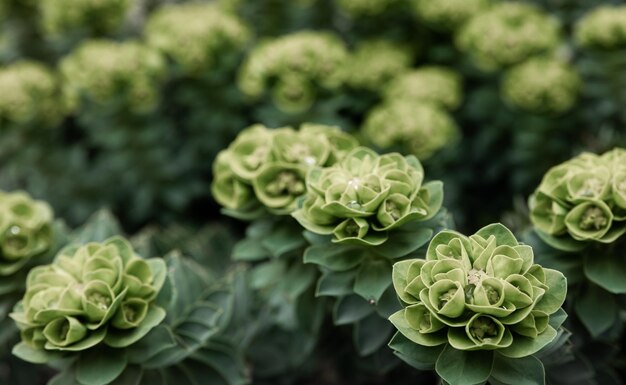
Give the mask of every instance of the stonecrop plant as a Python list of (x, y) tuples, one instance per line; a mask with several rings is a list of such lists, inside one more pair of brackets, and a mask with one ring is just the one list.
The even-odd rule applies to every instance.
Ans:
[(407, 100), (418, 102), (432, 103), (448, 110), (454, 110), (459, 107), (463, 99), (462, 80), (460, 74), (446, 67), (434, 66), (426, 66), (417, 68), (397, 76), (385, 86), (383, 93), (384, 99), (388, 102), (392, 102), (396, 100)]
[(603, 5), (594, 9), (585, 15), (577, 23), (575, 27), (575, 35), (576, 42), (585, 48), (604, 50), (609, 50), (623, 48), (626, 44), (626, 6), (622, 5)]
[(510, 383), (509, 371), (511, 367), (524, 367), (525, 373), (518, 373), (517, 381), (527, 380), (543, 384), (544, 368), (540, 361), (533, 356), (554, 341), (558, 341), (557, 335), (566, 315), (561, 308), (566, 296), (567, 283), (563, 273), (534, 264), (533, 250), (529, 245), (520, 244), (509, 230), (501, 224), (490, 224), (469, 237), (454, 231), (443, 230), (430, 241), (425, 259), (410, 259), (395, 263), (393, 270), (393, 285), (404, 307), (389, 318), (398, 330), (390, 345), (403, 360), (419, 368), (434, 367), (443, 380), (452, 385), (476, 384), (488, 381), (495, 384)]

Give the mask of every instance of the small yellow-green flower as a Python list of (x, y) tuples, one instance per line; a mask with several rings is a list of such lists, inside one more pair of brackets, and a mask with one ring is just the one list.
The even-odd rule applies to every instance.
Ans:
[(243, 50), (249, 39), (250, 33), (245, 25), (234, 15), (221, 10), (215, 4), (193, 3), (180, 4), (163, 6), (150, 16), (144, 31), (148, 45), (158, 49), (178, 64), (184, 73), (197, 75), (219, 69), (220, 64), (236, 65), (236, 63), (229, 63), (228, 60), (236, 60)]
[(581, 84), (581, 79), (575, 69), (565, 63), (554, 59), (539, 57), (530, 59), (508, 70), (504, 76), (502, 86), (502, 93), (505, 99), (510, 105), (530, 112), (554, 114), (560, 113), (571, 109), (577, 101)]
[(553, 50), (560, 42), (559, 23), (533, 4), (518, 2), (503, 2), (496, 5), (470, 19), (461, 29), (457, 31), (456, 42), (459, 49), (469, 55), (480, 68), (487, 70), (491, 70), (516, 64), (531, 56)]
[(69, 246), (59, 252), (52, 264), (39, 266), (30, 271), (26, 284), (26, 292), (21, 302), (17, 304), (11, 316), (16, 322), (21, 332), (22, 341), (34, 349), (48, 351), (79, 352), (101, 344), (117, 348), (129, 346), (139, 340), (164, 319), (165, 311), (153, 303), (166, 279), (166, 266), (162, 258), (145, 260), (137, 256), (128, 242), (121, 237), (113, 237), (101, 243), (91, 243), (81, 246)]
[(69, 102), (76, 108), (80, 108), (83, 102), (87, 101), (100, 106), (113, 104), (125, 106), (131, 111), (142, 112), (153, 109), (159, 101), (160, 92), (159, 88), (165, 75), (166, 67), (163, 59), (159, 52), (152, 48), (135, 41), (119, 42), (104, 40), (90, 40), (85, 42), (61, 61), (60, 67), (63, 78), (63, 87), (64, 93)]
[(577, 43), (586, 48), (613, 49), (617, 49), (626, 46), (626, 6), (622, 5), (602, 5), (592, 10), (581, 18), (575, 26), (575, 38)]

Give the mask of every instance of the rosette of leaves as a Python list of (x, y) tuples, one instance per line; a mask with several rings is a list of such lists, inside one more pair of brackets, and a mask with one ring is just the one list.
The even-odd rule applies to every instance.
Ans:
[(0, 70), (0, 88), (4, 90), (0, 98), (0, 128), (16, 126), (22, 126), (49, 127), (57, 125), (65, 115), (66, 109), (61, 97), (61, 90), (58, 77), (54, 72), (42, 64), (32, 61), (23, 60), (4, 67)]
[(194, 3), (168, 5), (161, 7), (151, 15), (145, 26), (144, 34), (149, 45), (159, 50), (174, 62), (179, 72), (196, 77), (208, 73), (217, 72), (224, 67), (228, 68), (236, 66), (244, 49), (250, 38), (250, 33), (245, 25), (233, 14), (220, 10), (216, 4)]
[(135, 41), (118, 42), (106, 40), (87, 40), (61, 61), (60, 68), (63, 79), (63, 92), (69, 104), (78, 112), (91, 110), (103, 112), (109, 110), (127, 111), (140, 114), (151, 111), (157, 106), (160, 96), (160, 86), (165, 76), (166, 68), (164, 59), (155, 49)]
[(555, 59), (538, 57), (529, 59), (522, 63), (511, 68), (504, 74), (501, 91), (505, 100), (512, 106), (528, 112), (543, 114), (559, 114), (571, 109), (575, 104), (578, 98), (581, 86), (581, 79), (576, 70), (567, 64)]
[(469, 237), (457, 232), (445, 230), (437, 234), (429, 244), (425, 259), (410, 259), (396, 263), (393, 268), (393, 285), (404, 307), (389, 318), (398, 331), (389, 344), (400, 358), (418, 369), (435, 368), (439, 376), (449, 385), (480, 384), (488, 381), (493, 384), (516, 384), (524, 381), (535, 384), (544, 384), (544, 367), (536, 355), (556, 348), (555, 344), (563, 344), (561, 324), (567, 316), (561, 307), (565, 299), (567, 287), (566, 279), (561, 272), (543, 267), (534, 263), (533, 249), (527, 245), (520, 244), (509, 230), (501, 224), (490, 224)]
[(369, 40), (358, 45), (354, 53), (351, 55), (344, 68), (346, 85), (351, 88), (358, 90), (365, 90), (378, 93), (391, 79), (408, 70), (412, 62), (412, 52), (410, 48), (405, 46), (399, 45), (387, 40)]
[(342, 41), (334, 34), (326, 32), (302, 31), (270, 40), (260, 44), (252, 51), (242, 66), (239, 75), (238, 82), (240, 90), (249, 97), (257, 100), (265, 96), (269, 96), (276, 107), (284, 113), (295, 114), (308, 111), (318, 98), (325, 94), (331, 94), (342, 85), (342, 68), (348, 57), (347, 51)]
[(425, 161), (437, 152), (453, 143), (459, 136), (458, 128), (452, 116), (442, 108), (432, 103), (416, 102), (409, 99), (398, 99), (380, 105), (371, 110), (365, 120), (361, 132), (365, 139), (379, 148), (387, 150), (398, 150), (415, 155)]
[(560, 35), (558, 23), (538, 7), (528, 3), (516, 2), (504, 2), (495, 5), (472, 18), (456, 32), (456, 45), (463, 52), (467, 53), (478, 67), (484, 70), (489, 71), (519, 63), (531, 56), (554, 50), (560, 41)]
[(127, 0), (112, 0), (104, 1), (78, 0), (42, 0), (35, 3), (39, 13), (39, 23), (44, 33), (48, 36), (54, 38), (67, 37), (76, 39), (85, 36), (102, 36), (112, 34), (120, 30), (132, 3)]
[(379, 155), (367, 148), (359, 147), (350, 152), (343, 160), (331, 167), (310, 169), (307, 176), (307, 193), (301, 200), (299, 209), (292, 214), (307, 231), (305, 236), (311, 245), (304, 253), (304, 263), (317, 265), (322, 274), (317, 283), (317, 296), (336, 297), (333, 313), (334, 323), (338, 325), (353, 324), (353, 339), (360, 356), (376, 356), (375, 362), (388, 362), (392, 366), (394, 361), (384, 358), (388, 351), (381, 349), (390, 336), (392, 329), (385, 319), (398, 307), (391, 285), (391, 262), (415, 252), (431, 238), (434, 229), (447, 219), (441, 208), (443, 197), (442, 183), (437, 181), (425, 183), (422, 166), (415, 156), (405, 157), (397, 153)]
[(413, 9), (418, 18), (429, 26), (437, 30), (448, 31), (454, 31), (475, 15), (486, 10), (493, 2), (492, 0), (441, 0), (437, 1), (419, 0), (413, 0)]
[(212, 187), (213, 197), (224, 207), (227, 214), (244, 219), (252, 219), (268, 212), (275, 215), (287, 215), (296, 208), (296, 199), (305, 193), (305, 177), (308, 169), (314, 166), (324, 166), (332, 164), (357, 145), (356, 140), (348, 134), (342, 132), (338, 127), (308, 124), (303, 124), (298, 132), (290, 127), (269, 129), (261, 125), (255, 125), (242, 131), (228, 148), (220, 153), (214, 163), (214, 173)]
[(431, 66), (425, 66), (397, 76), (385, 86), (383, 93), (386, 101), (390, 102), (401, 99), (417, 102), (424, 102), (436, 104), (446, 109), (451, 110), (458, 108), (463, 98), (462, 81), (460, 74), (452, 70), (445, 67)]
[(575, 39), (578, 44), (585, 48), (604, 50), (614, 50), (626, 46), (626, 6), (622, 5), (609, 5), (605, 4), (594, 8), (577, 21), (574, 32)]

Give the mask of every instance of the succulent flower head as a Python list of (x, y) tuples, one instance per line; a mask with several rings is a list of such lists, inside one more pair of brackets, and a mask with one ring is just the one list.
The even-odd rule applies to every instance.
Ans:
[(31, 270), (27, 278), (26, 292), (21, 302), (17, 304), (11, 316), (16, 322), (21, 332), (22, 340), (33, 348), (52, 351), (79, 352), (101, 344), (119, 348), (128, 346), (140, 339), (164, 319), (165, 311), (153, 303), (166, 279), (166, 269), (164, 261), (160, 259), (144, 260), (136, 255), (127, 241), (117, 236), (100, 243), (91, 243), (81, 246), (69, 246), (59, 252), (52, 264), (39, 266)]
[(397, 153), (379, 155), (367, 148), (359, 147), (352, 150), (338, 163), (327, 168), (315, 167), (310, 169), (306, 177), (307, 193), (303, 199), (299, 209), (292, 214), (307, 230), (320, 234), (334, 235), (333, 242), (343, 242), (367, 245), (380, 245), (387, 240), (389, 231), (396, 229), (408, 222), (428, 219), (436, 214), (440, 207), (442, 195), (441, 184), (434, 182), (423, 185), (424, 176), (422, 166), (414, 156), (404, 157)]
[(320, 92), (325, 92), (334, 90), (342, 84), (342, 66), (348, 57), (345, 46), (338, 37), (330, 33), (322, 32), (304, 31), (271, 40), (261, 44), (253, 50), (239, 72), (239, 86), (243, 93), (256, 99), (266, 94), (271, 95), (276, 106), (285, 112), (292, 113), (298, 113), (307, 110), (313, 103)]
[(460, 105), (462, 98), (462, 89), (461, 78), (459, 74), (444, 67), (429, 66), (422, 67), (395, 77), (384, 89), (385, 100), (389, 102), (400, 99), (423, 103), (432, 103), (451, 110), (455, 109)]
[(581, 84), (581, 79), (577, 72), (570, 66), (557, 60), (546, 58), (532, 58), (508, 70), (505, 74), (502, 86), (502, 92), (506, 101), (513, 106), (531, 112), (553, 114), (561, 113), (572, 108), (577, 100)]
[(393, 78), (404, 72), (410, 67), (412, 60), (412, 53), (409, 47), (405, 47), (385, 40), (370, 40), (359, 44), (344, 68), (344, 76), (346, 84), (355, 89), (362, 89), (377, 92)]
[(519, 63), (531, 56), (554, 49), (559, 44), (559, 27), (556, 21), (540, 9), (528, 3), (514, 2), (503, 2), (496, 5), (470, 19), (458, 32), (456, 38), (457, 45), (461, 51), (468, 53), (477, 65), (484, 70), (491, 70)]
[(560, 310), (566, 294), (566, 280), (561, 273), (535, 264), (531, 247), (519, 243), (507, 228), (499, 224), (493, 224), (485, 227), (469, 237), (453, 231), (442, 231), (433, 238), (428, 248), (426, 258), (403, 261), (394, 265), (393, 278), (394, 287), (405, 308), (389, 318), (403, 335), (417, 344), (428, 346), (447, 344), (457, 350), (498, 350), (502, 355), (510, 357), (522, 357), (533, 354), (556, 338), (556, 330), (549, 324), (550, 316)]
[(458, 136), (458, 128), (452, 117), (443, 109), (433, 104), (400, 99), (375, 107), (367, 116), (361, 132), (366, 139), (381, 149), (392, 149), (399, 148), (403, 151), (415, 155), (421, 159), (425, 160), (444, 147), (453, 143)]
[(159, 50), (173, 60), (186, 74), (197, 75), (220, 69), (223, 65), (234, 66), (250, 37), (250, 33), (247, 27), (233, 14), (220, 10), (216, 4), (192, 3), (163, 6), (150, 16), (144, 32), (147, 39), (147, 44)]
[(48, 204), (42, 201), (33, 200), (30, 196), (22, 192), (6, 193), (0, 191), (0, 277), (12, 275), (17, 272), (31, 260), (49, 251), (53, 242), (52, 226), (53, 218), (52, 210)]
[(626, 46), (626, 6), (622, 5), (604, 5), (594, 8), (576, 23), (574, 34), (577, 43), (586, 48), (592, 48), (608, 50), (621, 48)]

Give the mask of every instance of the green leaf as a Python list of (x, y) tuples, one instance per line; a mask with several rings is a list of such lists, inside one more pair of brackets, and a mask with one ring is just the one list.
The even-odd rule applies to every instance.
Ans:
[(372, 259), (370, 258), (363, 261), (357, 272), (354, 288), (354, 292), (369, 301), (371, 300), (378, 302), (383, 293), (391, 284), (391, 278), (392, 268), (390, 264), (387, 260), (377, 259)]
[(545, 374), (543, 365), (540, 360), (532, 356), (514, 359), (495, 353), (492, 374), (493, 378), (505, 385), (545, 385)]
[(616, 253), (612, 255), (600, 253), (594, 253), (591, 255), (585, 255), (584, 270), (588, 279), (610, 292), (616, 294), (625, 294), (626, 292), (626, 267), (626, 255)]
[(405, 317), (405, 309), (401, 309), (389, 317), (389, 321), (397, 328), (400, 333), (413, 342), (420, 345), (429, 346), (439, 346), (444, 344), (449, 340), (444, 329), (438, 332), (432, 333), (420, 333), (411, 327)]
[(343, 296), (352, 293), (356, 274), (356, 270), (355, 269), (342, 272), (325, 271), (319, 279), (317, 285), (316, 292), (316, 296)]
[(21, 359), (28, 362), (36, 364), (45, 364), (52, 360), (59, 359), (64, 355), (61, 353), (49, 351), (42, 349), (36, 349), (24, 342), (20, 342), (12, 348), (12, 354)]
[(107, 385), (139, 385), (142, 379), (143, 371), (139, 366), (134, 365), (130, 365), (126, 367), (126, 368), (119, 377), (118, 377), (112, 382)]
[(420, 370), (433, 370), (438, 357), (445, 347), (443, 344), (438, 346), (430, 347), (417, 344), (407, 338), (401, 333), (396, 332), (389, 344), (389, 348), (393, 349), (395, 354), (404, 361), (410, 365)]
[(267, 258), (270, 253), (265, 248), (260, 240), (249, 238), (245, 238), (235, 244), (232, 254), (232, 259), (236, 261), (255, 261)]
[(127, 358), (125, 350), (118, 350), (102, 347), (97, 349), (92, 349), (82, 352), (77, 362), (76, 369), (76, 377), (78, 381), (84, 385), (106, 385), (110, 383), (122, 373), (127, 364)]
[(586, 288), (583, 288), (574, 301), (574, 305), (576, 313), (589, 332), (595, 338), (610, 328), (618, 319), (619, 311), (614, 294), (609, 293), (593, 283), (589, 283)]
[(511, 231), (505, 226), (499, 223), (494, 223), (483, 227), (475, 234), (487, 239), (490, 235), (494, 235), (497, 241), (497, 246), (506, 245), (513, 247), (519, 244), (517, 240)]
[(584, 242), (578, 241), (572, 238), (568, 235), (561, 237), (555, 237), (535, 229), (535, 231), (539, 237), (543, 241), (548, 245), (558, 250), (569, 252), (576, 252), (580, 251), (588, 245)]
[(81, 385), (76, 378), (76, 371), (75, 366), (71, 366), (64, 370), (63, 370), (51, 379), (50, 380), (47, 385)]
[(364, 258), (364, 253), (361, 249), (348, 245), (340, 245), (329, 243), (331, 244), (318, 245), (314, 245), (307, 248), (304, 254), (304, 263), (313, 263), (327, 268), (334, 271), (344, 271), (349, 270), (359, 265)]
[(159, 325), (153, 329), (142, 339), (128, 348), (128, 359), (130, 363), (141, 363), (155, 356), (159, 353), (176, 345), (175, 338), (169, 327), (163, 325)]
[(76, 230), (75, 234), (72, 241), (81, 244), (92, 242), (101, 242), (113, 236), (122, 234), (122, 229), (117, 220), (109, 210), (102, 209), (91, 216), (83, 226)]
[(286, 267), (284, 260), (270, 260), (266, 262), (263, 262), (253, 268), (250, 272), (250, 283), (251, 287), (258, 290), (277, 283), (284, 275)]
[(281, 223), (274, 227), (273, 231), (267, 236), (263, 238), (261, 242), (265, 249), (269, 251), (273, 257), (278, 257), (290, 251), (295, 250), (306, 245), (306, 241), (303, 237), (301, 227), (295, 222), (290, 221), (287, 223)]
[(356, 323), (356, 326), (353, 330), (353, 337), (356, 348), (360, 356), (366, 356), (371, 354), (383, 346), (389, 339), (393, 332), (393, 326), (385, 319), (381, 317), (376, 313), (373, 313)]
[(246, 368), (244, 359), (241, 353), (234, 348), (225, 344), (212, 342), (208, 346), (201, 349), (192, 355), (191, 359), (195, 360), (213, 369), (227, 385), (246, 385), (249, 381), (246, 375)]
[(475, 385), (485, 383), (491, 374), (494, 359), (492, 351), (463, 351), (452, 348), (450, 345), (446, 345), (437, 360), (435, 369), (438, 375), (444, 380), (451, 385)]
[(545, 284), (549, 287), (542, 299), (537, 304), (534, 309), (542, 311), (547, 314), (551, 314), (557, 311), (563, 304), (565, 300), (567, 292), (567, 280), (561, 272), (555, 270), (544, 268), (546, 280)]
[(388, 240), (383, 244), (372, 249), (376, 253), (387, 258), (396, 259), (406, 256), (428, 243), (433, 234), (433, 230), (429, 228), (419, 228), (409, 232), (402, 231), (390, 232)]
[(129, 346), (143, 338), (151, 330), (162, 322), (166, 316), (166, 311), (163, 309), (154, 305), (151, 305), (143, 321), (135, 328), (124, 330), (110, 328), (104, 340), (104, 343), (111, 347), (120, 348)]
[(548, 325), (545, 331), (537, 336), (536, 338), (531, 338), (515, 334), (513, 344), (506, 348), (497, 350), (504, 356), (512, 358), (519, 358), (531, 355), (537, 352), (554, 340), (557, 335), (556, 330), (552, 326)]
[(356, 322), (364, 318), (370, 314), (376, 309), (361, 297), (353, 294), (342, 297), (336, 302), (333, 311), (333, 320), (335, 325), (342, 325)]

